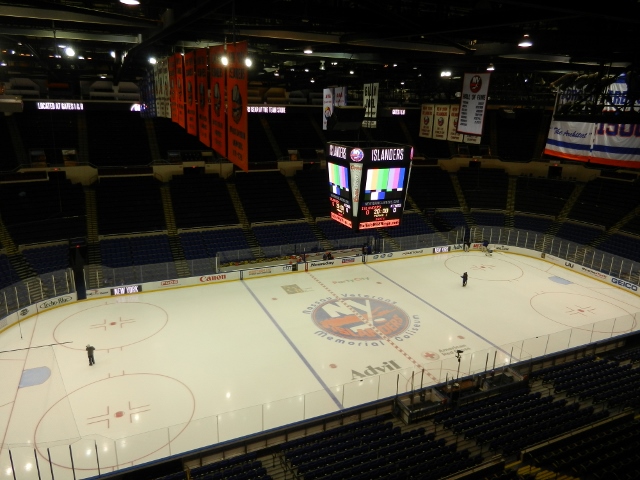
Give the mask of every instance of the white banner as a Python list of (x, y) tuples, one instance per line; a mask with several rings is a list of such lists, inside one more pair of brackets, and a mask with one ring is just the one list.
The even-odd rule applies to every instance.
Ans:
[(457, 142), (462, 142), (464, 136), (457, 131), (459, 120), (459, 115), (460, 109), (459, 105), (451, 105), (449, 115), (449, 123), (448, 127), (447, 140)]
[(481, 142), (481, 136), (477, 135), (464, 135), (464, 143), (471, 144), (480, 144)]
[(334, 108), (334, 104), (333, 89), (323, 89), (323, 130), (327, 130), (328, 120), (332, 115)]
[(458, 126), (458, 132), (467, 134), (478, 135), (482, 135), (484, 115), (488, 96), (490, 73), (468, 73), (464, 75), (462, 90), (460, 109), (460, 116)]
[(447, 140), (448, 125), (449, 117), (450, 105), (436, 105), (435, 110), (435, 115), (433, 135), (433, 139), (443, 140)]
[(544, 153), (550, 155), (573, 160), (605, 164), (615, 166), (638, 168), (640, 160), (640, 124), (614, 124), (556, 121), (551, 121)]
[(435, 105), (431, 104), (423, 104), (421, 107), (421, 114), (419, 136), (425, 138), (433, 138), (433, 129), (435, 110)]
[(342, 106), (347, 106), (347, 87), (335, 87), (334, 90), (334, 105), (337, 106), (344, 107)]
[(372, 83), (370, 84), (365, 84), (363, 88), (363, 105), (365, 109), (365, 113), (363, 123), (363, 127), (368, 128), (377, 128), (377, 111), (378, 97), (379, 83)]

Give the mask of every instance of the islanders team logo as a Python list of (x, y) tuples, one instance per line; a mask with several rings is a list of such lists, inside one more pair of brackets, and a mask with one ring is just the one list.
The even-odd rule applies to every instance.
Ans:
[(438, 117), (437, 122), (438, 126), (442, 127), (444, 124), (444, 118), (440, 117)]
[(305, 313), (309, 312), (313, 321), (318, 328), (316, 335), (323, 337), (331, 337), (335, 339), (345, 339), (337, 343), (347, 343), (351, 345), (357, 345), (364, 341), (366, 345), (376, 346), (376, 342), (390, 338), (402, 337), (412, 324), (412, 320), (406, 312), (398, 307), (395, 303), (388, 299), (373, 298), (369, 296), (361, 296), (349, 295), (342, 298), (327, 298), (308, 308)]
[(355, 162), (360, 162), (362, 161), (364, 157), (364, 153), (361, 149), (357, 148), (355, 148), (351, 150), (350, 155), (351, 160)]
[(476, 93), (479, 92), (482, 87), (482, 78), (478, 75), (473, 75), (470, 80), (469, 87), (472, 93)]

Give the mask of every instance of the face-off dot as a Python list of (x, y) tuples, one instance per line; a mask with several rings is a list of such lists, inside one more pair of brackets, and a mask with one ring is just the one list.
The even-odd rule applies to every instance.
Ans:
[(329, 364), (330, 368), (335, 368), (333, 369), (337, 368), (337, 365), (336, 364), (330, 364), (330, 366)]

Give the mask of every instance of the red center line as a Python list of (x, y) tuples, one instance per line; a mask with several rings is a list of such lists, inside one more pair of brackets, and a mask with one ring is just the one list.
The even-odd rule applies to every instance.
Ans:
[(357, 311), (343, 301), (338, 294), (334, 292), (311, 273), (307, 272), (308, 275), (312, 277), (315, 281), (334, 297), (336, 300), (340, 302), (365, 324), (369, 326), (373, 330), (382, 338), (386, 340), (391, 345), (402, 355), (420, 369), (435, 382), (437, 383), (438, 379), (429, 372), (418, 362), (400, 347), (389, 337), (377, 329), (377, 327), (369, 320), (364, 317)]

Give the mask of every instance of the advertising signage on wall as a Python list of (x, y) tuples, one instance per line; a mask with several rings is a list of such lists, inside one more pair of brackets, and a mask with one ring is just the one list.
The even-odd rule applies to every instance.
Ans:
[(330, 215), (332, 219), (354, 230), (361, 230), (399, 226), (401, 221), (408, 187), (413, 151), (412, 146), (382, 142), (352, 142), (330, 143), (326, 145), (325, 153), (327, 164), (329, 185)]

